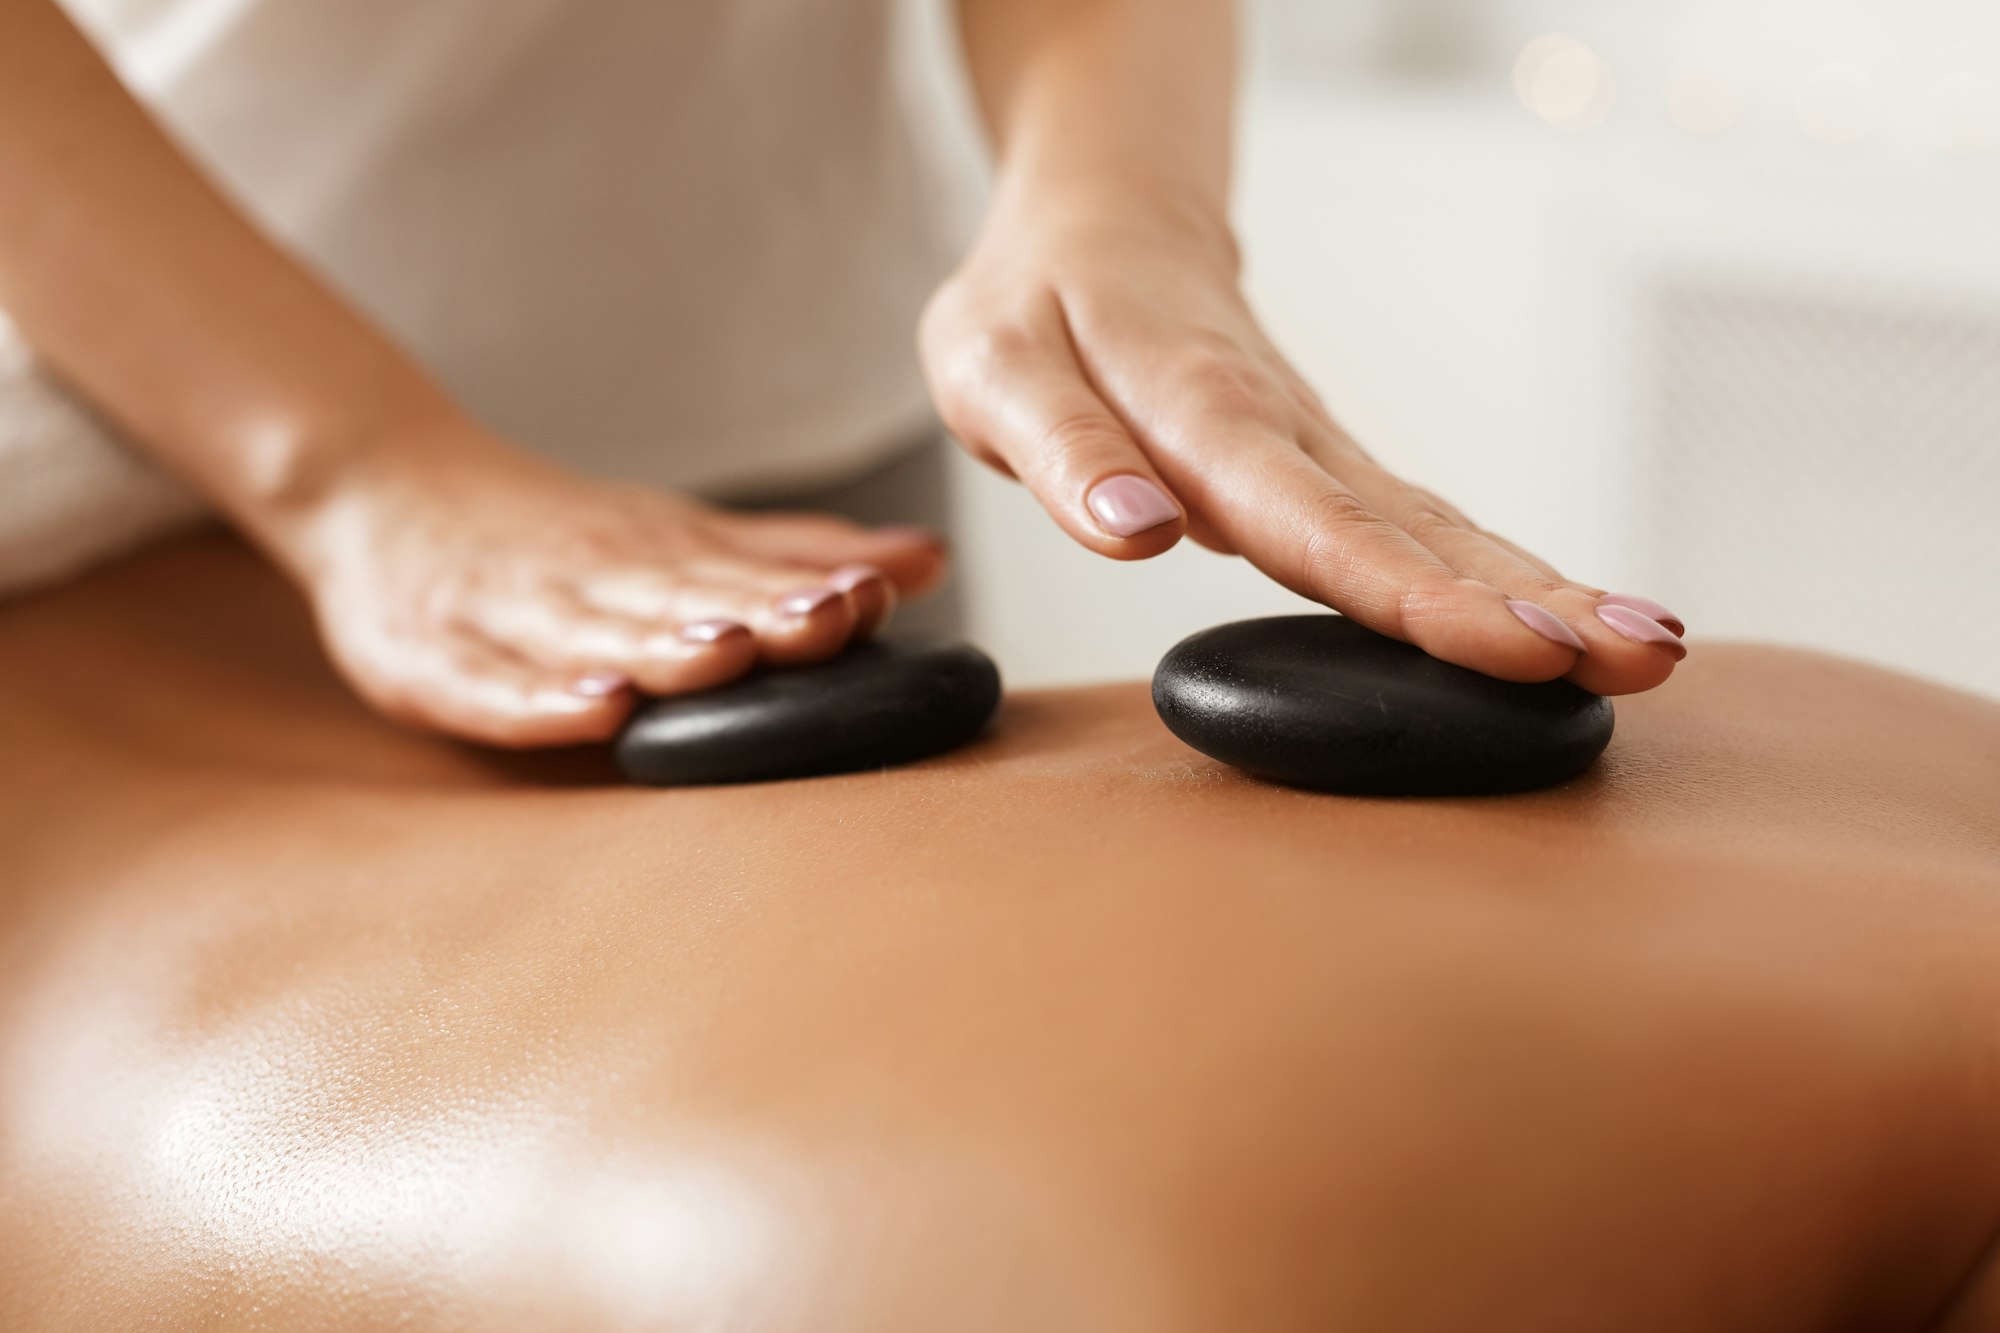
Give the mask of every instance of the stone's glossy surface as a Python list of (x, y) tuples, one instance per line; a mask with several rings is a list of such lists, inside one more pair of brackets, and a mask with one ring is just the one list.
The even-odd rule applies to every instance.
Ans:
[(1521, 791), (1552, 785), (1582, 772), (1607, 746), (1615, 723), (1610, 701), (1563, 681), (1523, 684), (1503, 681), (1441, 661), (1338, 615), (1307, 615), (1235, 622), (1197, 633), (1169, 650), (1154, 673), (1153, 698), (1159, 714), (1174, 734), (1201, 752), (1262, 777), (1326, 791), (1381, 795), (1466, 795)]
[(766, 669), (713, 691), (643, 702), (614, 744), (616, 762), (629, 779), (653, 786), (763, 781), (841, 773), (908, 763), (955, 748), (980, 733), (1000, 701), (1000, 676), (991, 660), (970, 645), (869, 642), (854, 646), (833, 660), (808, 666)]

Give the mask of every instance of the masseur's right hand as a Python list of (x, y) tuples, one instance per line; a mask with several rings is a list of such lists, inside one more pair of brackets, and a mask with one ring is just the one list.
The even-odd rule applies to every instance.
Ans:
[(1581, 583), (1376, 462), (1342, 427), (1261, 328), (1243, 295), (1228, 203), (1239, 5), (1228, 0), (960, 0), (960, 26), (979, 104), (996, 151), (997, 173), (984, 228), (959, 270), (935, 294), (919, 336), (941, 418), (977, 458), (1022, 481), (1080, 545), (1113, 559), (1148, 559), (1189, 535), (1215, 550), (1239, 554), (1282, 585), (1446, 661), (1516, 682), (1564, 677), (1599, 694), (1629, 693), (1657, 687), (1684, 655), (1681, 623), (1660, 604)]

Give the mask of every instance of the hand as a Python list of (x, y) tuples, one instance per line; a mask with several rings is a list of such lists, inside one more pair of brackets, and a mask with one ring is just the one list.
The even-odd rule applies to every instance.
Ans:
[(1660, 684), (1683, 655), (1680, 624), (1662, 606), (1566, 580), (1544, 560), (1476, 525), (1440, 497), (1396, 478), (1357, 446), (1260, 330), (1238, 289), (1235, 253), (1224, 227), (1193, 212), (1134, 205), (1139, 192), (1074, 191), (998, 210), (965, 264), (936, 294), (922, 320), (921, 347), (934, 395), (946, 425), (981, 460), (1026, 484), (1063, 529), (1085, 547), (1116, 559), (1141, 559), (1169, 550), (1185, 532), (1213, 550), (1240, 554), (1285, 586), (1440, 658), (1509, 680), (1532, 681), (1564, 676), (1596, 693), (1630, 693)]
[(719, 685), (763, 661), (792, 663), (822, 659), (882, 625), (898, 599), (933, 587), (945, 571), (942, 547), (932, 535), (909, 529), (870, 530), (828, 515), (732, 514), (657, 490), (592, 482), (539, 461), (465, 424), (376, 447), (296, 516), (261, 530), (310, 596), (325, 645), (347, 680), (377, 709), (399, 720), (499, 746), (535, 746), (599, 740), (612, 734), (631, 708), (634, 690), (671, 695)]

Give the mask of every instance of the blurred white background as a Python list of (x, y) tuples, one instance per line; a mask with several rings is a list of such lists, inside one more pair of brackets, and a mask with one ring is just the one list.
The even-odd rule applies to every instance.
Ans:
[[(1815, 645), (2000, 695), (2000, 6), (1978, 0), (1685, 0), (1655, 6), (1556, 0), (1264, 0), (1256, 5), (1237, 206), (1254, 301), (1285, 346), (1364, 446), (1583, 580), (1665, 600), (1702, 636)], [(1114, 565), (1072, 547), (1019, 489), (964, 463), (955, 476), (973, 631), (1019, 685), (1144, 675), (1172, 642), (1203, 625), (1305, 606), (1244, 565), (1185, 547), (1146, 565)]]

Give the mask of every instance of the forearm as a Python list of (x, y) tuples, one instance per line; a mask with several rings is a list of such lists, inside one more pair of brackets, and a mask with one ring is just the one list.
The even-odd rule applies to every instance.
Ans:
[(43, 360), (141, 444), (216, 501), (269, 547), (286, 511), (309, 502), (378, 438), (406, 424), (450, 421), (456, 410), (418, 366), (253, 227), (180, 153), (50, 0), (0, 2), (0, 303)]
[(1001, 169), (996, 206), (1004, 211), (1075, 193), (1133, 195), (1226, 237), (1237, 48), (1234, 0), (960, 0), (960, 20), (968, 66)]

